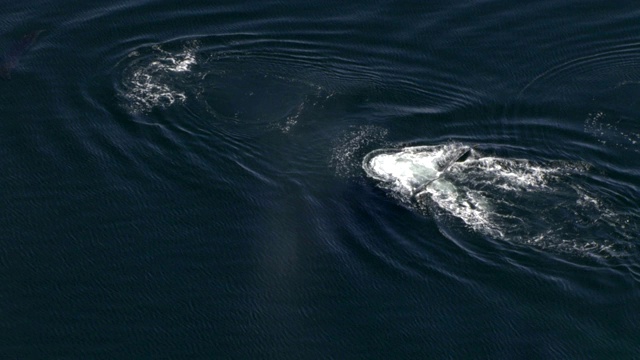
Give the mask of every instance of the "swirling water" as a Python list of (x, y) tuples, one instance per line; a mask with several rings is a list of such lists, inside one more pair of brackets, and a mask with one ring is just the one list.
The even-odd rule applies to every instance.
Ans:
[(0, 20), (2, 49), (8, 49), (25, 34), (44, 29), (35, 43), (12, 64), (11, 79), (0, 82), (1, 206), (0, 356), (10, 358), (632, 358), (640, 356), (640, 170), (640, 12), (633, 3), (542, 1), (524, 5), (502, 0), (411, 3), (400, 1), (302, 3), (290, 1), (222, 2), (117, 1), (37, 2), (5, 4)]

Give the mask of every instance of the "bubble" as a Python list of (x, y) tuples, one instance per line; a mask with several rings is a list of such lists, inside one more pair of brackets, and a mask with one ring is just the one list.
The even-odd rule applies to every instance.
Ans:
[(348, 177), (357, 176), (360, 172), (362, 162), (361, 161), (362, 157), (376, 146), (380, 146), (388, 134), (388, 130), (375, 126), (360, 126), (344, 132), (336, 141), (330, 161), (331, 166), (339, 176)]

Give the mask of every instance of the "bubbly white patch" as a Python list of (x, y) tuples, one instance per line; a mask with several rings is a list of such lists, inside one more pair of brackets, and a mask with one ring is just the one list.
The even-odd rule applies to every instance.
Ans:
[(129, 81), (131, 86), (130, 91), (126, 96), (131, 102), (131, 109), (142, 111), (148, 111), (155, 107), (168, 107), (177, 101), (182, 102), (186, 100), (186, 95), (182, 92), (172, 89), (169, 85), (158, 81), (157, 78), (147, 72), (148, 69), (139, 69), (133, 73)]
[(636, 152), (640, 152), (640, 133), (622, 129), (622, 125), (623, 120), (601, 111), (589, 113), (584, 123), (584, 131), (594, 136), (598, 142), (604, 145), (615, 147)]
[(436, 219), (445, 219), (447, 215), (459, 219), (470, 229), (495, 238), (557, 250), (602, 255), (618, 255), (635, 246), (627, 240), (637, 237), (637, 229), (627, 226), (634, 217), (619, 215), (606, 206), (602, 199), (577, 181), (587, 169), (588, 165), (563, 162), (536, 163), (523, 159), (513, 159), (485, 156), (463, 144), (449, 144), (440, 146), (427, 146), (377, 150), (370, 153), (363, 159), (363, 167), (366, 173), (406, 202), (428, 207)]
[(453, 184), (439, 179), (426, 188), (419, 196), (427, 196), (441, 208), (458, 218), (463, 220), (465, 224), (477, 230), (479, 229), (492, 235), (501, 237), (504, 235), (491, 219), (491, 210), (488, 199), (480, 191), (472, 191), (462, 194), (458, 192)]
[(384, 141), (388, 133), (386, 129), (370, 125), (366, 126), (355, 127), (339, 136), (334, 147), (330, 162), (331, 167), (334, 168), (337, 175), (347, 177), (351, 177), (359, 174), (361, 163), (361, 159), (367, 152), (371, 150), (374, 144), (379, 144)]
[(183, 74), (188, 74), (197, 62), (196, 54), (199, 46), (195, 40), (186, 44), (181, 51), (173, 52), (165, 50), (159, 45), (152, 46), (152, 53), (140, 58), (140, 52), (136, 51), (129, 54), (130, 63), (124, 74), (122, 95), (126, 100), (126, 106), (133, 112), (146, 112), (156, 108), (165, 108), (177, 103), (182, 103), (188, 99), (185, 90), (179, 89)]

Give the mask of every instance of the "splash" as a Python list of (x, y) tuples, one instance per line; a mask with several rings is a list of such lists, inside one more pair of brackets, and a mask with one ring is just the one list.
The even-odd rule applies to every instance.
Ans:
[(174, 52), (165, 50), (159, 45), (152, 46), (151, 53), (142, 56), (137, 50), (128, 55), (129, 66), (124, 70), (123, 88), (121, 94), (125, 100), (125, 106), (133, 113), (150, 111), (155, 108), (166, 108), (176, 103), (184, 103), (187, 99), (187, 91), (181, 85), (188, 79), (193, 67), (197, 62), (197, 52), (200, 44), (196, 41), (192, 41), (185, 44), (181, 50)]
[(411, 147), (398, 150), (390, 150), (384, 149), (371, 152), (363, 159), (363, 165), (366, 172), (372, 177), (385, 182), (393, 183), (396, 190), (404, 194), (410, 195), (418, 193), (430, 185), (436, 185), (442, 183), (440, 176), (453, 164), (472, 151), (472, 147), (464, 146), (447, 145), (435, 150), (431, 147)]
[(432, 214), (441, 227), (449, 226), (454, 218), (468, 229), (492, 238), (566, 252), (575, 252), (594, 255), (623, 255), (633, 248), (632, 239), (636, 238), (640, 229), (629, 225), (637, 221), (636, 216), (614, 211), (604, 196), (605, 191), (596, 188), (589, 183), (589, 168), (587, 164), (557, 161), (547, 162), (535, 162), (524, 159), (514, 159), (486, 156), (468, 145), (453, 143), (444, 145), (375, 150), (364, 157), (363, 167), (368, 176), (378, 181), (381, 186), (403, 201)]

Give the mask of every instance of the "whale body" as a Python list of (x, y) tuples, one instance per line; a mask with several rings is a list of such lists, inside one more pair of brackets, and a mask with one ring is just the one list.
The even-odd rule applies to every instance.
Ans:
[(418, 146), (399, 149), (382, 149), (371, 152), (363, 159), (363, 168), (368, 176), (387, 184), (391, 184), (395, 190), (412, 197), (418, 194), (431, 185), (440, 185), (448, 187), (442, 177), (454, 164), (463, 162), (471, 157), (473, 152), (473, 147), (459, 144), (451, 144), (443, 146)]

